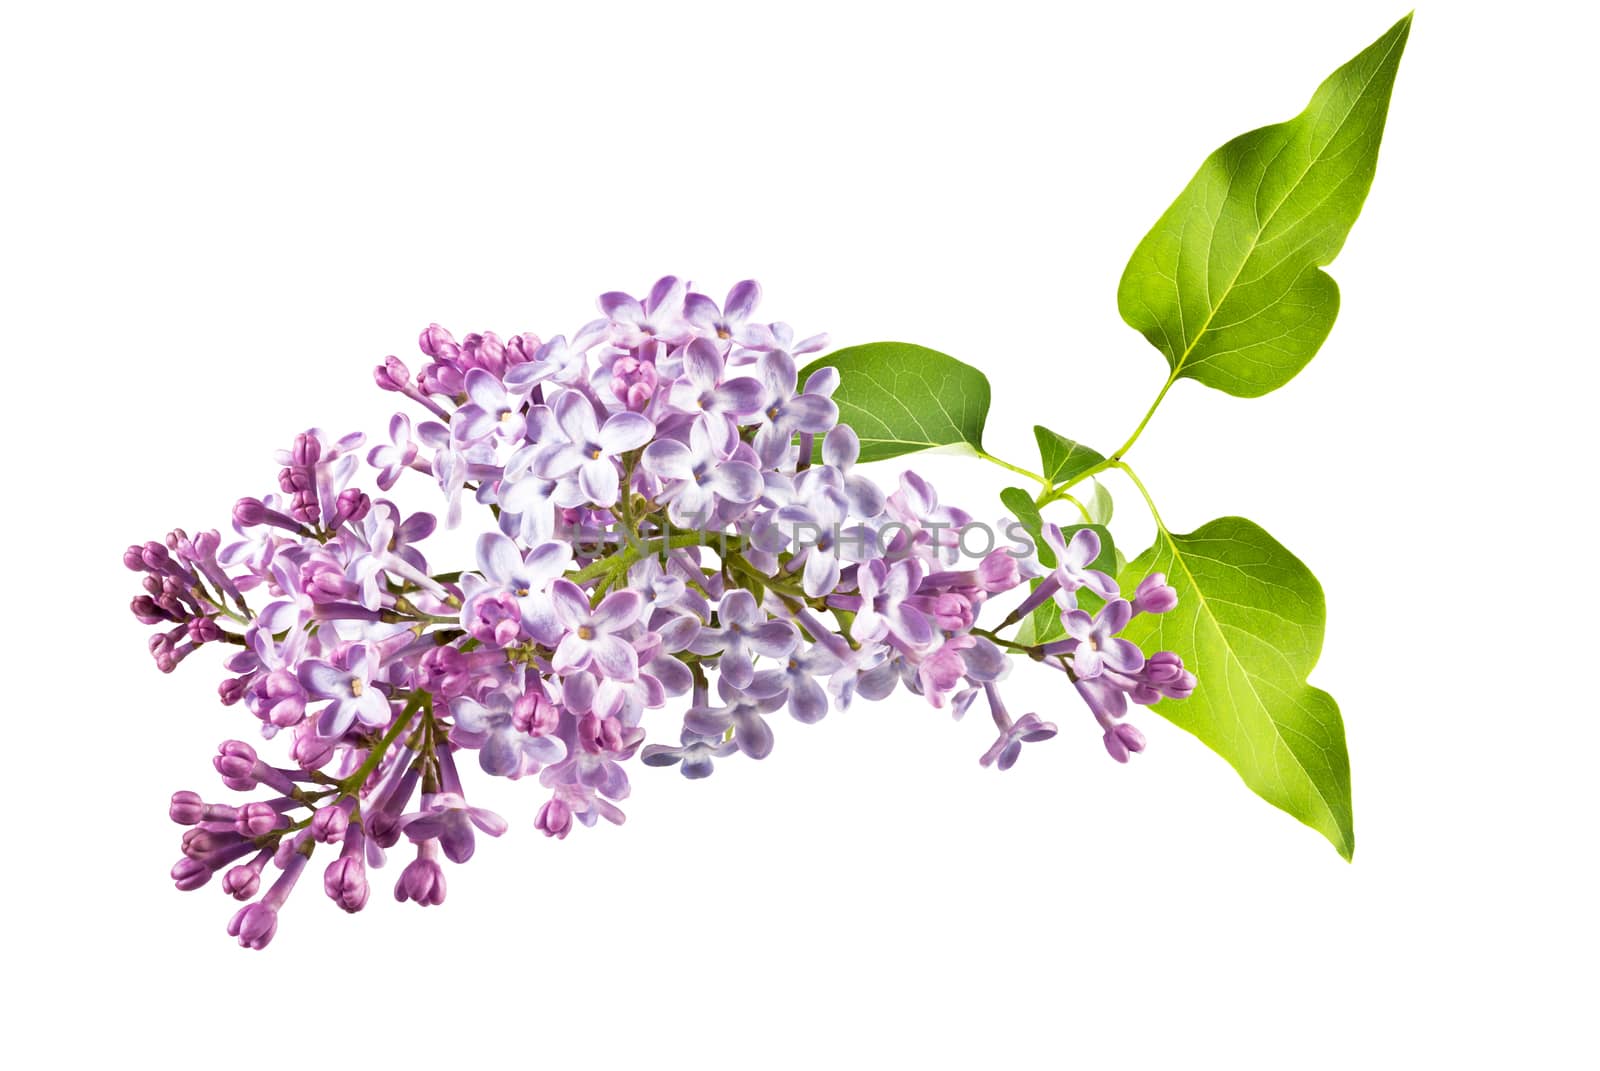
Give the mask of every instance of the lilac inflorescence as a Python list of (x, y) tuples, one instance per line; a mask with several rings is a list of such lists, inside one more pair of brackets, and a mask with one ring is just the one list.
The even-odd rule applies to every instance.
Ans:
[[(369, 899), (369, 876), (404, 839), (410, 850), (393, 895), (426, 906), (445, 900), (445, 861), (460, 865), (508, 823), (470, 802), (459, 768), (470, 763), (487, 776), (536, 779), (545, 793), (533, 824), (555, 839), (601, 820), (621, 824), (632, 758), (704, 779), (719, 762), (768, 757), (783, 714), (805, 724), (902, 687), (959, 717), (982, 698), (999, 732), (979, 761), (1008, 770), (1025, 744), (1054, 737), (1058, 727), (1032, 712), (1013, 718), (1000, 688), (1017, 656), (1065, 674), (1086, 702), (1114, 759), (1144, 749), (1144, 737), (1123, 719), (1130, 705), (1189, 695), (1196, 679), (1170, 651), (1147, 655), (1119, 634), (1135, 614), (1171, 611), (1177, 596), (1157, 573), (1124, 599), (1112, 577), (1088, 567), (1101, 550), (1094, 531), (1044, 528), (1057, 564), (1045, 569), (1027, 542), (963, 561), (956, 530), (972, 520), (911, 471), (887, 494), (854, 469), (860, 443), (830, 398), (839, 377), (826, 367), (800, 382), (796, 359), (826, 348), (826, 335), (797, 341), (788, 325), (755, 321), (760, 287), (742, 281), (721, 304), (669, 276), (642, 298), (611, 292), (598, 299), (603, 315), (568, 337), (469, 335), (460, 340), (434, 324), (418, 340), (427, 361), (416, 373), (392, 356), (375, 370), (376, 382), (422, 410), (394, 415), (380, 444), (310, 429), (279, 454), (278, 491), (234, 505), (231, 541), (212, 530), (129, 547), (124, 563), (145, 576), (132, 612), (156, 630), (149, 649), (165, 673), (206, 643), (232, 646), (220, 699), (250, 711), (263, 737), (287, 744), (285, 764), (271, 765), (241, 740), (223, 742), (212, 762), (227, 789), (269, 794), (242, 804), (211, 803), (191, 791), (173, 795), (170, 816), (187, 828), (172, 876), (181, 890), (213, 879), (244, 905), (227, 926), (243, 947), (264, 948), (313, 853), (329, 854), (322, 888), (342, 910), (359, 911)], [(438, 522), (381, 497), (407, 476), (437, 487), (449, 526), (474, 502), (487, 518), (471, 569), (438, 573), (421, 551)], [(1053, 599), (1065, 638), (1028, 646), (977, 624), (991, 598), (1034, 584), (1001, 627)], [(675, 704), (683, 717), (651, 731), (662, 743), (645, 744), (645, 714)], [(1098, 612), (1079, 609), (1078, 590), (1094, 592)], [(364, 467), (375, 490), (357, 486)]]

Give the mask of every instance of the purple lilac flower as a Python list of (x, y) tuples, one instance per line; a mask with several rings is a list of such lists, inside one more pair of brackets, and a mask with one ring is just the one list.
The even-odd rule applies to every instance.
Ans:
[(794, 536), (795, 550), (787, 568), (802, 571), (803, 590), (809, 597), (820, 598), (834, 591), (839, 585), (843, 561), (862, 561), (875, 553), (875, 534), (865, 526), (845, 526), (850, 507), (841, 490), (824, 482), (820, 487), (805, 487), (797, 496), (805, 500), (779, 508), (775, 518)]
[(920, 584), (925, 568), (919, 560), (907, 558), (890, 565), (881, 560), (874, 560), (859, 567), (857, 574), (859, 608), (852, 631), (858, 639), (874, 641), (892, 637), (912, 647), (924, 647), (934, 639), (933, 629), (926, 616), (908, 602)]
[(600, 307), (610, 321), (613, 343), (629, 349), (654, 341), (674, 344), (684, 341), (690, 329), (682, 318), (683, 302), (686, 286), (674, 277), (668, 276), (657, 281), (643, 302), (621, 292), (608, 292), (599, 298)]
[(474, 829), (498, 838), (508, 827), (504, 819), (493, 812), (482, 808), (468, 806), (465, 800), (457, 793), (441, 792), (424, 795), (422, 810), (402, 818), (400, 824), (407, 837), (415, 843), (437, 840), (447, 860), (459, 864), (467, 862), (475, 852)]
[(712, 341), (702, 338), (688, 343), (682, 359), (683, 378), (677, 381), (670, 390), (668, 401), (673, 408), (689, 413), (710, 415), (729, 421), (749, 417), (760, 411), (766, 396), (766, 389), (761, 381), (747, 376), (725, 377), (725, 359)]
[(479, 701), (464, 695), (452, 700), (448, 706), (456, 724), (452, 739), (478, 751), (480, 767), (489, 775), (514, 777), (532, 773), (565, 757), (565, 748), (561, 741), (548, 735), (532, 735), (517, 727), (516, 706), (518, 697), (504, 691), (494, 691)]
[(418, 444), (412, 440), (411, 419), (403, 413), (397, 413), (391, 419), (389, 426), (390, 445), (375, 446), (367, 455), (368, 464), (380, 470), (375, 480), (381, 490), (388, 491), (395, 485), (401, 473), (412, 465), (418, 455)]
[(1058, 602), (1068, 609), (1076, 608), (1074, 602), (1063, 601), (1065, 595), (1080, 588), (1086, 588), (1105, 599), (1113, 599), (1119, 594), (1115, 580), (1105, 573), (1087, 566), (1100, 555), (1101, 545), (1099, 537), (1091, 528), (1081, 528), (1074, 533), (1070, 541), (1065, 540), (1059, 525), (1046, 524), (1043, 529), (1044, 539), (1056, 555), (1056, 563), (1052, 576), (1059, 588)]
[(875, 518), (885, 510), (886, 495), (873, 481), (852, 471), (860, 455), (859, 436), (847, 425), (840, 424), (828, 431), (823, 441), (822, 456), (824, 467), (810, 469), (801, 477), (828, 480), (843, 497), (850, 513), (865, 519)]
[(726, 595), (719, 608), (719, 627), (702, 629), (689, 648), (699, 655), (721, 655), (718, 664), (722, 679), (737, 689), (749, 686), (755, 673), (752, 656), (782, 658), (793, 650), (798, 641), (798, 633), (790, 623), (766, 618), (749, 591), (737, 590)]
[[(287, 759), (270, 762), (241, 740), (224, 741), (212, 762), (226, 790), (252, 795), (222, 803), (188, 791), (172, 795), (168, 815), (183, 828), (173, 882), (184, 891), (215, 883), (240, 903), (228, 929), (246, 948), (266, 947), (307, 860), (317, 855), (327, 897), (346, 913), (366, 906), (375, 871), (407, 837), (415, 850), (394, 883), (395, 898), (432, 906), (446, 899), (445, 865), (468, 862), (482, 833), (498, 836), (508, 823), (467, 801), (457, 754), (477, 752), (473, 776), (536, 777), (547, 793), (531, 825), (557, 840), (579, 827), (624, 823), (633, 759), (701, 780), (718, 760), (766, 758), (775, 743), (769, 716), (783, 708), (804, 724), (900, 688), (959, 718), (983, 694), (1000, 733), (981, 761), (1008, 769), (1024, 744), (1056, 733), (1034, 713), (1012, 721), (997, 693), (1018, 644), (980, 626), (991, 598), (1021, 584), (1025, 570), (1004, 550), (961, 563), (958, 531), (972, 515), (941, 502), (931, 483), (909, 470), (889, 496), (856, 469), (861, 445), (832, 400), (840, 374), (824, 363), (797, 389), (797, 357), (826, 346), (825, 334), (798, 341), (786, 323), (753, 323), (760, 288), (745, 281), (721, 304), (668, 275), (641, 301), (615, 291), (600, 298), (603, 315), (568, 335), (474, 333), (457, 338), (435, 323), (417, 341), (428, 362), (416, 375), (392, 356), (373, 371), (376, 385), (420, 407), (421, 418), (396, 413), (384, 444), (309, 429), (278, 454), (277, 486), (236, 500), (230, 545), (214, 530), (131, 544), (122, 557), (141, 585), (131, 602), (157, 668), (168, 673), (206, 648), (225, 650), (221, 702), (245, 707)], [(1046, 530), (1060, 560), (1023, 603), (1036, 607), (1054, 595), (1064, 610), (1067, 635), (1026, 652), (1073, 684), (1099, 725), (1107, 752), (1123, 762), (1146, 741), (1125, 718), (1131, 706), (1184, 699), (1198, 683), (1175, 652), (1144, 653), (1118, 634), (1134, 614), (1171, 611), (1178, 595), (1159, 573), (1143, 580), (1128, 602), (1090, 564), (1101, 549), (1092, 535)], [(403, 512), (382, 497), (408, 468), (431, 475), (453, 528), (471, 505), (483, 507), (474, 562), (429, 564), (434, 515)], [(666, 706), (687, 695), (675, 745), (655, 742)], [(1082, 586), (1112, 598), (1098, 616), (1077, 611), (1073, 595)], [(378, 492), (358, 484), (364, 455)]]
[(753, 759), (763, 759), (772, 751), (774, 739), (772, 731), (764, 716), (782, 707), (786, 698), (786, 689), (781, 679), (754, 680), (743, 690), (724, 677), (719, 681), (719, 693), (724, 701), (720, 707), (696, 706), (687, 711), (684, 721), (685, 728), (704, 737), (719, 738), (730, 731), (739, 751)]
[(749, 319), (760, 299), (761, 291), (759, 284), (753, 280), (745, 280), (734, 285), (720, 309), (709, 296), (697, 293), (689, 293), (684, 300), (684, 316), (691, 328), (706, 338), (747, 345), (751, 342), (761, 343), (763, 335), (748, 324)]
[(540, 459), (537, 470), (545, 478), (558, 478), (576, 472), (579, 486), (588, 500), (598, 506), (611, 506), (617, 501), (620, 481), (615, 459), (619, 454), (645, 445), (654, 433), (654, 427), (648, 419), (638, 413), (622, 412), (611, 414), (602, 426), (597, 424), (593, 406), (585, 396), (575, 391), (563, 393), (554, 408), (558, 424), (569, 440)]
[(1013, 722), (1002, 702), (995, 686), (991, 683), (984, 687), (995, 723), (1000, 732), (995, 742), (980, 759), (980, 765), (986, 767), (995, 763), (1001, 771), (1008, 770), (1016, 761), (1020, 754), (1022, 744), (1046, 740), (1055, 736), (1058, 730), (1054, 724), (1042, 721), (1035, 713), (1029, 713)]
[(762, 422), (754, 440), (757, 453), (770, 465), (789, 449), (790, 439), (795, 432), (826, 433), (838, 421), (838, 406), (829, 398), (812, 394), (796, 393), (797, 372), (792, 356), (781, 351), (765, 353), (759, 364), (760, 375), (766, 391), (758, 414)]
[(737, 752), (740, 744), (717, 733), (708, 737), (685, 728), (680, 735), (681, 746), (649, 745), (643, 749), (641, 760), (645, 765), (656, 767), (679, 765), (681, 776), (693, 780), (702, 779), (712, 775), (715, 758), (724, 758)]
[(734, 426), (724, 421), (701, 416), (690, 425), (688, 445), (669, 439), (657, 439), (641, 454), (641, 465), (648, 472), (662, 480), (665, 486), (658, 500), (668, 504), (668, 516), (677, 524), (689, 526), (709, 520), (724, 502), (747, 504), (757, 499), (763, 491), (761, 472), (756, 466), (738, 458), (742, 451)]
[(1127, 625), (1132, 616), (1131, 606), (1125, 599), (1113, 598), (1094, 616), (1075, 608), (1062, 614), (1062, 623), (1068, 634), (1077, 644), (1071, 651), (1074, 672), (1081, 680), (1098, 676), (1105, 667), (1125, 674), (1137, 672), (1144, 665), (1144, 655), (1137, 645), (1116, 635)]
[(463, 582), (466, 599), (462, 607), (463, 618), (470, 615), (478, 601), (501, 596), (514, 600), (522, 630), (540, 643), (553, 644), (561, 639), (562, 629), (548, 591), (550, 584), (564, 573), (573, 560), (570, 544), (549, 539), (525, 549), (500, 532), (489, 532), (480, 537), (477, 546), (479, 575)]
[(523, 407), (526, 399), (517, 391), (509, 390), (499, 377), (481, 369), (475, 368), (467, 372), (464, 382), (465, 391), (470, 401), (455, 412), (450, 425), (452, 437), (462, 443), (478, 442), (493, 436), (513, 443), (521, 438), (526, 428)]
[(320, 714), (317, 726), (319, 734), (325, 737), (339, 737), (356, 721), (370, 728), (388, 723), (391, 714), (388, 699), (376, 684), (380, 669), (376, 650), (365, 645), (356, 645), (347, 651), (344, 658), (347, 669), (316, 658), (300, 664), (298, 678), (301, 685), (313, 698), (333, 700)]
[(597, 607), (591, 608), (589, 600), (575, 584), (566, 580), (558, 580), (550, 587), (554, 612), (565, 633), (554, 650), (552, 665), (558, 674), (593, 667), (608, 678), (631, 681), (638, 673), (637, 655), (634, 649), (620, 634), (637, 620), (642, 609), (642, 600), (637, 592), (630, 590), (615, 591), (606, 596)]

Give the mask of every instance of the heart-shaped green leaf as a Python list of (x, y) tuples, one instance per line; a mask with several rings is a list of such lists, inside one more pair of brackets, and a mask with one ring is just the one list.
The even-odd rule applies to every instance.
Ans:
[(839, 370), (840, 382), (832, 397), (840, 409), (840, 421), (851, 426), (861, 441), (860, 461), (881, 460), (936, 447), (964, 443), (979, 451), (990, 400), (990, 389), (986, 377), (975, 368), (937, 351), (909, 343), (879, 342), (844, 348), (811, 363), (798, 373), (801, 384), (817, 369), (830, 366)]
[(1173, 377), (1188, 377), (1236, 396), (1257, 397), (1285, 384), (1313, 357), (1331, 329), (1339, 308), (1339, 288), (1321, 268), (1336, 257), (1361, 209), (1373, 180), (1393, 83), (1410, 27), (1409, 15), (1324, 82), (1299, 117), (1238, 136), (1214, 152), (1133, 253), (1118, 287), (1120, 315), (1166, 355)]
[(1104, 462), (1105, 458), (1094, 450), (1041, 426), (1035, 426), (1034, 431), (1040, 454), (1043, 474), (1053, 485), (1067, 483), (1081, 473)]
[(1162, 701), (1152, 709), (1199, 738), (1231, 763), (1252, 791), (1325, 835), (1347, 860), (1354, 846), (1349, 763), (1340, 711), (1331, 695), (1306, 683), (1321, 651), (1325, 616), (1322, 588), (1308, 568), (1260, 527), (1239, 517), (1218, 519), (1185, 536), (1159, 530), (1156, 543), (1127, 566), (1119, 581), (1128, 594), (1147, 573), (1162, 572), (1178, 593), (1179, 605), (1168, 614), (1136, 616), (1124, 633), (1146, 651), (1173, 650), (1198, 677), (1199, 685), (1188, 699)]

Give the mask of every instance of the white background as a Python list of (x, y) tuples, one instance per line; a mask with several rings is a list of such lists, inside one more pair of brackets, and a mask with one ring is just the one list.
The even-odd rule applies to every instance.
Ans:
[[(536, 785), (485, 788), (513, 829), (450, 875), (449, 903), (426, 911), (392, 902), (387, 869), (365, 913), (347, 918), (322, 896), (314, 864), (266, 953), (240, 951), (222, 931), (233, 905), (214, 887), (179, 895), (166, 879), (180, 833), (163, 814), (173, 788), (216, 789), (207, 759), (218, 740), (253, 731), (247, 714), (215, 703), (216, 662), (199, 656), (164, 680), (147, 658), (120, 549), (178, 526), (224, 526), (233, 500), (273, 488), (271, 452), (308, 425), (379, 432), (394, 400), (371, 387), (369, 368), (434, 319), (456, 330), (569, 332), (592, 316), (594, 295), (677, 272), (720, 294), (750, 274), (766, 284), (765, 313), (843, 343), (916, 340), (983, 366), (995, 387), (989, 449), (1030, 465), (1035, 421), (1107, 449), (1125, 437), (1161, 383), (1163, 360), (1117, 318), (1114, 289), (1128, 253), (1209, 150), (1238, 132), (1297, 113), (1320, 80), (1404, 14), (1401, 3), (1097, 5), (1091, 13), (1012, 4), (854, 4), (573, 6), (559, 14), (453, 5), (9, 5), (0, 27), (10, 491), (7, 519), (4, 930), (6, 1053), (33, 1067), (150, 1053), (197, 1066), (268, 1067), (315, 1052), (379, 1066), (1305, 1066), (1594, 1066), (1596, 752), (1591, 514), (1594, 402), (1593, 29), (1581, 6), (1424, 4), (1399, 75), (1376, 185), (1334, 273), (1345, 307), (1321, 355), (1284, 390), (1247, 402), (1181, 382), (1131, 456), (1176, 531), (1231, 512), (1254, 518), (1311, 565), (1327, 587), (1330, 632), (1314, 680), (1342, 702), (1354, 772), (1356, 862), (1252, 796), (1220, 758), (1153, 715), (1139, 718), (1151, 746), (1126, 769), (1106, 759), (1089, 716), (1052, 676), (1020, 671), (1014, 691), (1064, 730), (1004, 777), (975, 763), (991, 736), (981, 712), (960, 725), (904, 696), (808, 727), (784, 720), (765, 764), (729, 762), (709, 783), (639, 769), (627, 824), (548, 842), (532, 829)], [(989, 512), (1007, 475), (968, 458), (918, 460), (950, 499)], [(1117, 484), (1121, 545), (1146, 546), (1151, 528), (1131, 488)]]

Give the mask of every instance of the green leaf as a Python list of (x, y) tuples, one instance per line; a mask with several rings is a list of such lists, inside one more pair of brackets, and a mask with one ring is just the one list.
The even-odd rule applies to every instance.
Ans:
[(1015, 487), (1007, 487), (1001, 491), (999, 496), (1003, 504), (1027, 530), (1033, 542), (1041, 561), (1048, 566), (1053, 566), (1055, 562), (1054, 552), (1044, 543), (1041, 536), (1043, 521), (1041, 513), (1032, 496), (1025, 490)]
[(979, 451), (990, 400), (990, 389), (986, 377), (976, 369), (942, 353), (906, 342), (879, 342), (841, 349), (808, 365), (798, 373), (802, 385), (813, 372), (830, 365), (838, 370), (841, 382), (832, 397), (840, 409), (840, 422), (850, 425), (861, 439), (861, 462), (881, 460), (936, 447), (964, 443)]
[(1101, 525), (1108, 525), (1113, 515), (1113, 501), (1111, 495), (1099, 480), (1091, 480), (1092, 488), (1084, 503), (1086, 509), (1093, 523)]
[(1394, 79), (1412, 22), (1409, 14), (1377, 41), (1328, 78), (1299, 117), (1238, 136), (1213, 153), (1136, 249), (1120, 281), (1118, 303), (1121, 316), (1166, 355), (1174, 379), (1184, 376), (1237, 396), (1256, 397), (1282, 386), (1310, 361), (1330, 331), (1338, 311), (1339, 291), (1333, 279), (1319, 268), (1335, 259), (1360, 211), (1373, 179)]
[(1034, 431), (1041, 457), (1042, 473), (1053, 485), (1069, 482), (1081, 473), (1104, 462), (1105, 458), (1094, 450), (1041, 426), (1035, 426)]
[(1210, 522), (1187, 536), (1159, 530), (1156, 544), (1135, 559), (1119, 577), (1125, 593), (1150, 572), (1164, 572), (1180, 601), (1170, 613), (1138, 615), (1123, 633), (1147, 651), (1174, 650), (1197, 676), (1199, 685), (1188, 700), (1163, 700), (1152, 709), (1199, 738), (1229, 762), (1254, 792), (1325, 835), (1347, 860), (1354, 848), (1349, 764), (1339, 707), (1329, 694), (1306, 683), (1321, 651), (1325, 615), (1322, 588), (1308, 568), (1260, 527), (1243, 518), (1229, 517)]

